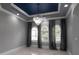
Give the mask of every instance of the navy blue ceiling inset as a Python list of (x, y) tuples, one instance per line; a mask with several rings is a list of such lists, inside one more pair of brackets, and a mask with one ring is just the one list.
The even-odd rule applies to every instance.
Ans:
[(53, 12), (58, 11), (58, 3), (13, 3), (17, 6), (30, 15), (38, 14), (42, 13)]

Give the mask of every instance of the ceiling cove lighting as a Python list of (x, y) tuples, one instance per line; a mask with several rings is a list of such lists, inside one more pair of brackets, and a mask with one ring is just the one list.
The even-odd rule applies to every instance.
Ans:
[(65, 4), (64, 7), (68, 7), (68, 4)]

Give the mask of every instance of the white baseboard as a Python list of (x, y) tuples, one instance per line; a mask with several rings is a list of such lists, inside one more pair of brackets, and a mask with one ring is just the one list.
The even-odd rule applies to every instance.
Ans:
[(5, 52), (1, 53), (0, 54), (1, 55), (6, 55), (15, 51), (21, 49), (19, 48), (23, 48), (25, 46), (22, 46), (15, 48)]

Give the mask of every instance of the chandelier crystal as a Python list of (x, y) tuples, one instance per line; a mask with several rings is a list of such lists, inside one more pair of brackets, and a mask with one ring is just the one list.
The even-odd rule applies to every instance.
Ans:
[(33, 21), (38, 25), (40, 25), (42, 22), (44, 18), (45, 17), (33, 17)]

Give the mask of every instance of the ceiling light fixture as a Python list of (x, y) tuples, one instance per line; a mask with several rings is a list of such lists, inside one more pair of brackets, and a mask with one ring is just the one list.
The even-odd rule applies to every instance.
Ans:
[(68, 4), (65, 4), (64, 7), (68, 7)]
[(19, 15), (19, 13), (16, 14)]
[(46, 20), (46, 17), (41, 17), (37, 16), (39, 17), (33, 17), (33, 21), (38, 25), (39, 25), (44, 21), (42, 20)]
[(44, 19), (46, 17), (40, 17), (39, 12), (40, 11), (39, 6), (40, 4), (38, 2), (37, 7), (37, 12), (39, 14), (35, 17), (33, 17), (33, 21), (38, 25), (40, 25)]

